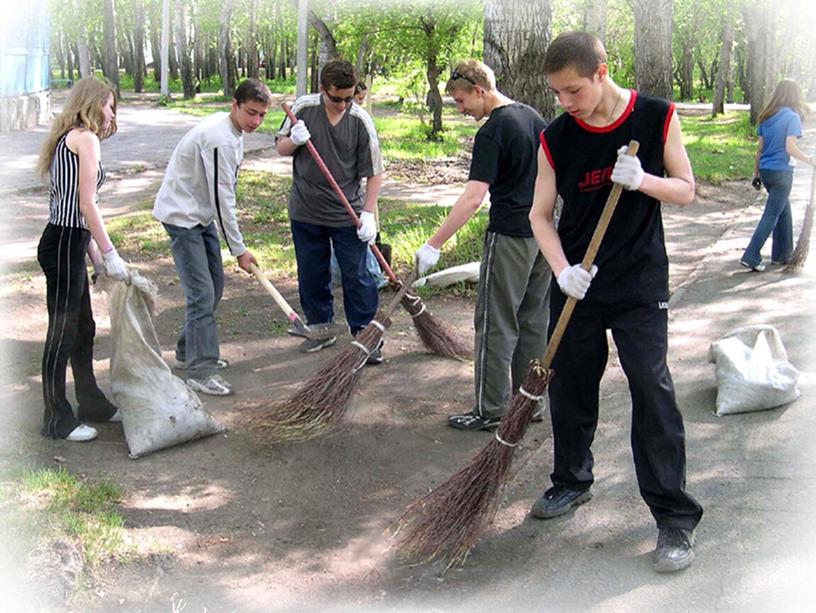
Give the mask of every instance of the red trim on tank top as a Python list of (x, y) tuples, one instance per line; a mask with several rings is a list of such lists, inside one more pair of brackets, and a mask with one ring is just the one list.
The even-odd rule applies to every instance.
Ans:
[(665, 144), (667, 140), (667, 136), (672, 116), (675, 111), (675, 105), (673, 102), (669, 102), (669, 107), (664, 124), (662, 138), (662, 144), (666, 145)]
[(555, 170), (554, 162), (552, 156), (548, 147), (546, 141), (544, 130), (540, 132), (539, 138), (542, 148), (545, 154), (552, 169)]
[(610, 125), (601, 127), (590, 125), (578, 118), (574, 118), (579, 127), (591, 133), (607, 133), (615, 130), (625, 121), (632, 112), (637, 96), (637, 91), (629, 89), (630, 99), (624, 111), (618, 119)]

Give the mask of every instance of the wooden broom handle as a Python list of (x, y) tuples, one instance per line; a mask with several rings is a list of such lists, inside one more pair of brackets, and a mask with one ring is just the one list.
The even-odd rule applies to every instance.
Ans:
[[(320, 155), (309, 139), (305, 144), (317, 165), (332, 188), (349, 215), (353, 220), (356, 227), (360, 228), (360, 222), (358, 217), (328, 168)], [(369, 246), (379, 263), (381, 268), (392, 283), (401, 283), (387, 262), (376, 244), (370, 243)], [(287, 103), (283, 102), (280, 106), (286, 114), (292, 126), (298, 121), (296, 117)]]
[[(590, 271), (616, 207), (623, 189), (620, 184), (615, 183), (612, 188), (581, 264), (586, 271)], [(565, 330), (577, 303), (576, 299), (568, 296), (549, 341), (542, 363), (544, 368), (550, 368), (555, 354), (562, 339)], [(639, 141), (631, 140), (626, 151), (626, 155), (635, 156), (639, 148)]]

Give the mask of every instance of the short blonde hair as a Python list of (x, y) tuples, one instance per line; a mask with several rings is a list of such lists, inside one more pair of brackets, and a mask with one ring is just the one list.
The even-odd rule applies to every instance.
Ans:
[[(114, 88), (109, 82), (100, 80), (92, 76), (87, 76), (82, 78), (73, 85), (68, 98), (64, 105), (62, 113), (54, 117), (49, 134), (43, 145), (38, 162), (37, 169), (41, 176), (47, 175), (59, 139), (67, 132), (74, 128), (83, 127), (96, 134), (98, 138), (102, 140), (114, 134), (117, 130), (115, 115), (116, 111), (116, 96)], [(104, 118), (102, 110), (110, 95), (113, 95), (114, 107), (114, 116), (107, 130), (104, 129)]]
[(457, 64), (446, 84), (445, 90), (449, 95), (454, 91), (460, 91), (471, 92), (476, 84), (488, 91), (493, 91), (496, 87), (495, 75), (492, 69), (482, 62), (474, 59), (468, 59)]

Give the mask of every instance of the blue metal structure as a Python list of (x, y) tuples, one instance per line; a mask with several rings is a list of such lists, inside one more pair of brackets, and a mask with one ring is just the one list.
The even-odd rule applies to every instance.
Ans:
[(47, 0), (26, 0), (17, 3), (12, 7), (7, 5), (0, 20), (0, 97), (19, 96), (44, 91), (50, 88), (49, 50), (50, 44), (50, 24), (48, 16)]

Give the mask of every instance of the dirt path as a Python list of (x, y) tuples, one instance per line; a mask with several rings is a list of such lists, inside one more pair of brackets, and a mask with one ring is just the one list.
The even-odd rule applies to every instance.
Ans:
[[(609, 573), (602, 588), (583, 585), (585, 591), (609, 599), (611, 610), (632, 610), (630, 605), (615, 606), (616, 596), (649, 589), (656, 580), (642, 557), (651, 545), (652, 530), (632, 483), (624, 428), (609, 425), (627, 412), (626, 388), (613, 359), (601, 393), (610, 413), (602, 423), (603, 458), (616, 469), (602, 474), (601, 489), (613, 479), (627, 486), (590, 517), (565, 531), (558, 554), (547, 560), (540, 525), (523, 520), (532, 498), (546, 483), (548, 425), (535, 425), (526, 442), (529, 451), (543, 445), (513, 483), (496, 525), (501, 534), (478, 549), (465, 569), (439, 577), (439, 568), (402, 568), (386, 556), (386, 530), (410, 501), (446, 476), (485, 444), (487, 434), (464, 434), (445, 427), (446, 414), (471, 408), (471, 366), (425, 355), (406, 315), (400, 314), (387, 336), (385, 364), (366, 369), (344, 430), (333, 437), (296, 445), (267, 446), (235, 427), (226, 434), (131, 461), (119, 425), (102, 425), (100, 439), (86, 446), (45, 440), (37, 433), (41, 412), (39, 362), (45, 320), (44, 284), (32, 256), (43, 220), (43, 192), (29, 191), (8, 196), (6, 206), (16, 214), (7, 220), (2, 291), (2, 385), (0, 405), (6, 427), (0, 431), (0, 467), (4, 473), (16, 466), (53, 465), (57, 455), (72, 473), (91, 476), (107, 475), (124, 487), (123, 512), (130, 537), (144, 550), (159, 552), (142, 564), (105, 566), (93, 591), (72, 606), (78, 610), (160, 611), (183, 601), (187, 611), (349, 610), (362, 605), (372, 609), (409, 610), (426, 606), (447, 610), (500, 610), (526, 595), (532, 608), (542, 608), (547, 593), (564, 578), (574, 582), (594, 555), (604, 563), (593, 570)], [(328, 351), (309, 357), (297, 352), (297, 340), (269, 333), (281, 317), (264, 293), (241, 272), (231, 267), (218, 321), (223, 354), (232, 363), (227, 375), (239, 393), (228, 399), (206, 398), (206, 407), (229, 427), (238, 422), (242, 401), (275, 400), (292, 391), (334, 353)], [(737, 260), (728, 235), (747, 213), (754, 221), (759, 210), (750, 185), (700, 186), (696, 203), (685, 209), (664, 208), (671, 267), (671, 286), (679, 309), (695, 304), (680, 299), (715, 276), (705, 265), (712, 255)], [(160, 285), (156, 325), (168, 357), (181, 317), (182, 296), (169, 257), (135, 264)], [(49, 600), (54, 576), (27, 582), (23, 567), (14, 564), (17, 542), (10, 540), (0, 567), (30, 604), (61, 611), (65, 603)], [(105, 192), (118, 194), (116, 214), (126, 214), (128, 207), (155, 187), (155, 177), (136, 173), (113, 180)], [(471, 334), (472, 302), (445, 297), (429, 302), (434, 314), (467, 337)], [(109, 325), (104, 297), (96, 294), (93, 301), (98, 325), (97, 368), (103, 388), (108, 389)], [(702, 373), (699, 363), (689, 372), (677, 362), (683, 398), (704, 406), (711, 398), (694, 390), (688, 372)], [(296, 286), (285, 279), (279, 288), (296, 305)], [(645, 594), (618, 603), (658, 605)], [(688, 325), (673, 331), (672, 344), (681, 343)], [(422, 188), (440, 199), (451, 187)], [(562, 610), (571, 602), (560, 591)], [(622, 539), (602, 535), (622, 531)]]

